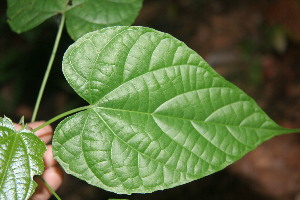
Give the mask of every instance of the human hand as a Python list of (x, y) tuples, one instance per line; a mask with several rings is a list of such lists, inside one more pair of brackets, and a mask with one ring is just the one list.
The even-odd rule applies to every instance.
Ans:
[[(42, 175), (42, 177), (49, 185), (53, 190), (57, 190), (61, 184), (63, 175), (61, 170), (58, 165), (57, 161), (54, 160), (52, 153), (52, 145), (46, 145), (47, 149), (44, 155), (44, 159), (45, 169)], [(40, 178), (36, 177), (34, 177), (34, 179), (37, 183), (38, 185), (34, 193), (30, 199), (33, 200), (46, 200), (50, 198), (52, 194), (47, 187)], [(49, 125), (35, 132), (36, 135), (46, 144), (47, 144), (51, 141), (53, 133), (53, 128)], [(33, 122), (28, 124), (28, 128), (30, 129), (34, 129), (43, 124), (45, 122), (39, 121), (41, 122)], [(17, 124), (15, 124), (15, 126), (18, 131), (21, 127), (21, 125)]]

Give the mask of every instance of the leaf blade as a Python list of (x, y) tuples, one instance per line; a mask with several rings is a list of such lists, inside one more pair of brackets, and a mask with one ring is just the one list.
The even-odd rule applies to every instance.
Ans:
[[(202, 58), (184, 44), (171, 36), (145, 27), (113, 27), (91, 33), (86, 35), (69, 48), (64, 56), (63, 71), (67, 80), (78, 94), (94, 107), (64, 120), (56, 130), (53, 142), (55, 158), (66, 168), (67, 172), (87, 181), (91, 184), (116, 193), (145, 193), (177, 186), (192, 181), (220, 170), (232, 163), (264, 141), (278, 134), (297, 131), (280, 127), (267, 116), (250, 97), (216, 73)], [(65, 138), (75, 136), (74, 145)], [(78, 124), (84, 120), (86, 125), (81, 129)], [(75, 165), (75, 161), (81, 160), (80, 169)], [(66, 156), (66, 151), (72, 152)]]
[(44, 167), (43, 160), (43, 155), (46, 149), (45, 144), (36, 136), (31, 132), (24, 129), (18, 132), (14, 128), (13, 124), (9, 119), (5, 117), (0, 119), (0, 144), (1, 148), (0, 155), (0, 166), (1, 170), (0, 177), (0, 199), (28, 199), (33, 193), (37, 184), (33, 180), (33, 175), (40, 175), (43, 171)]
[(8, 0), (8, 6), (7, 10), (8, 22), (13, 31), (20, 33), (27, 31), (39, 25), (49, 18), (57, 14), (62, 12), (65, 8), (66, 4), (66, 0), (47, 0), (41, 1), (25, 0), (21, 1), (15, 0)]
[(141, 9), (143, 0), (133, 0), (129, 1), (117, 0), (112, 1), (108, 0), (95, 1), (91, 0), (46, 0), (42, 1), (32, 0), (25, 0), (21, 1), (15, 0), (8, 0), (8, 6), (7, 10), (8, 22), (13, 31), (20, 33), (27, 31), (39, 25), (48, 19), (58, 14), (62, 14), (66, 15), (66, 25), (69, 35), (75, 40), (87, 33), (96, 30), (106, 27), (116, 25), (131, 25), (139, 13), (140, 9)]
[(111, 26), (120, 25), (131, 25), (134, 21), (138, 14), (142, 6), (142, 0), (120, 1), (115, 1), (103, 0), (101, 1), (86, 1), (79, 6), (73, 7), (75, 8), (69, 10), (66, 14), (67, 22), (66, 20), (67, 29), (71, 37), (75, 40), (87, 33), (92, 31)]

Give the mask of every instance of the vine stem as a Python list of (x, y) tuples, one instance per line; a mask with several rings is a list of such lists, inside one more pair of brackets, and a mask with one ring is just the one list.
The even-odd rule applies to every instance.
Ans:
[(70, 110), (71, 111), (68, 111), (56, 116), (57, 117), (54, 117), (38, 127), (32, 130), (34, 132), (35, 132), (40, 129), (58, 120), (59, 119), (60, 119), (66, 116), (74, 113), (80, 111), (85, 110), (89, 108), (91, 108), (94, 106), (90, 105), (89, 106), (85, 106)]
[(44, 179), (42, 176), (38, 176), (46, 186), (49, 190), (55, 197), (57, 200), (61, 200), (61, 199), (58, 195), (53, 189)]
[(56, 37), (52, 52), (50, 57), (46, 71), (40, 88), (36, 102), (31, 120), (31, 122), (34, 122), (36, 119), (37, 114), (40, 104), (47, 81), (52, 67), (53, 63), (57, 50), (58, 46), (62, 33), (62, 32), (64, 25), (65, 20), (65, 16), (63, 13), (62, 15), (58, 31)]

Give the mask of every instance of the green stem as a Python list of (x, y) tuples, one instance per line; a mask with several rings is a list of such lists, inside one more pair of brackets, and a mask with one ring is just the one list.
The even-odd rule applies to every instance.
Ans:
[(36, 120), (36, 116), (38, 111), (45, 87), (50, 73), (53, 63), (57, 50), (58, 46), (61, 36), (64, 25), (65, 20), (65, 16), (66, 15), (62, 14), (60, 25), (57, 33), (53, 49), (50, 57), (46, 71), (40, 88), (38, 96), (36, 102), (31, 120), (31, 122), (35, 121)]
[(61, 199), (58, 195), (52, 188), (44, 179), (42, 176), (38, 176), (50, 191), (56, 198), (57, 200), (61, 200)]
[(34, 132), (35, 132), (40, 129), (58, 120), (59, 119), (60, 119), (66, 116), (74, 113), (80, 111), (85, 110), (89, 108), (93, 108), (92, 107), (91, 105), (87, 106), (81, 107), (74, 109), (73, 109), (69, 111), (63, 113), (51, 119), (40, 126), (32, 130)]

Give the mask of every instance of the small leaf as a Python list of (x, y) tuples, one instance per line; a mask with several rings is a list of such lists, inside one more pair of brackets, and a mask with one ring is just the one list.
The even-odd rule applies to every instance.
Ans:
[(83, 3), (66, 12), (66, 23), (68, 31), (72, 38), (75, 40), (87, 33), (95, 30), (111, 26), (120, 25), (131, 25), (134, 21), (137, 16), (142, 5), (142, 0), (103, 0), (99, 1), (91, 0)]
[(37, 0), (7, 0), (8, 6), (7, 10), (8, 22), (14, 32), (21, 33), (27, 31), (39, 25), (46, 20), (51, 17), (59, 13), (62, 13), (67, 7), (66, 0), (41, 0), (43, 1)]
[(33, 180), (33, 176), (42, 174), (44, 168), (43, 157), (44, 153), (46, 149), (45, 144), (35, 135), (31, 132), (25, 129), (20, 131), (16, 131), (13, 124), (11, 120), (5, 117), (0, 119), (0, 189), (0, 199), (28, 199), (33, 193), (37, 184)]
[(49, 18), (60, 13), (66, 15), (66, 26), (71, 37), (75, 40), (81, 36), (89, 32), (106, 27), (114, 25), (131, 25), (137, 16), (142, 5), (143, 0), (71, 0), (44, 0), (40, 1), (34, 0), (8, 0), (8, 4), (7, 15), (9, 19), (8, 22), (13, 30), (18, 33), (24, 32), (37, 26)]
[(119, 194), (146, 193), (173, 187), (195, 180), (213, 173), (222, 169), (234, 162), (266, 140), (276, 135), (297, 131), (283, 128), (272, 121), (257, 105), (252, 99), (234, 85), (225, 80), (212, 69), (200, 56), (185, 45), (170, 35), (146, 27), (112, 27), (87, 34), (74, 43), (66, 52), (63, 61), (63, 71), (66, 78), (69, 83), (79, 95), (92, 105), (90, 109), (76, 114), (62, 121), (56, 129), (53, 141), (53, 148), (55, 157), (67, 172), (94, 185)]

